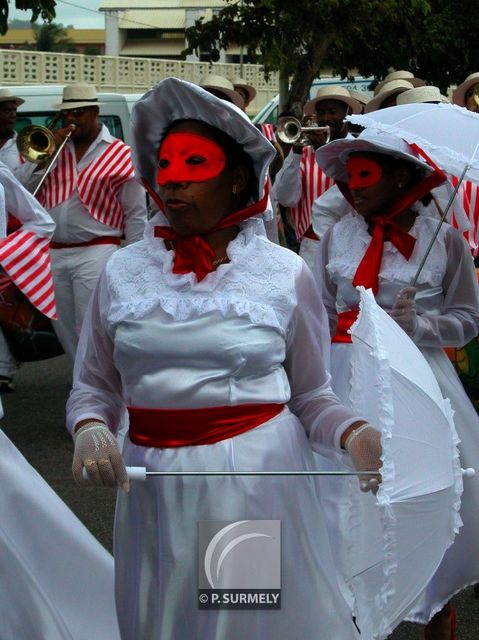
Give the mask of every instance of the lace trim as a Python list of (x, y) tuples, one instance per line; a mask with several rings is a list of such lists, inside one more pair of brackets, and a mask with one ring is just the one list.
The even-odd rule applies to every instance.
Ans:
[(107, 317), (113, 324), (122, 320), (142, 318), (159, 307), (170, 316), (180, 321), (210, 313), (220, 313), (223, 317), (246, 316), (254, 323), (273, 327), (285, 335), (296, 302), (295, 281), (302, 263), (299, 257), (287, 250), (271, 243), (263, 236), (256, 233), (261, 221), (251, 220), (245, 223), (237, 237), (227, 246), (227, 254), (231, 262), (221, 265), (198, 283), (194, 273), (176, 274), (172, 272), (174, 252), (167, 249), (164, 240), (153, 236), (153, 230), (141, 241), (117, 251), (107, 265), (107, 274), (111, 299)]
[[(372, 595), (365, 592), (360, 577), (352, 582), (357, 584), (353, 590), (361, 592), (361, 606), (358, 610), (360, 626), (363, 630), (369, 629), (383, 639), (393, 632), (386, 613), (389, 603), (395, 592), (395, 576), (398, 564), (397, 557), (396, 519), (390, 507), (395, 475), (395, 471), (392, 453), (392, 431), (394, 424), (394, 415), (388, 354), (382, 347), (382, 336), (374, 314), (375, 310), (374, 305), (367, 310), (371, 315), (371, 327), (374, 333), (371, 338), (376, 367), (376, 386), (378, 394), (378, 421), (382, 428), (382, 481), (377, 496), (377, 500), (383, 534), (384, 550), (383, 581), (379, 588), (377, 597), (372, 599), (377, 603), (375, 607), (371, 608), (371, 601), (368, 596)], [(352, 380), (351, 397), (352, 408), (361, 415), (365, 414), (364, 399), (368, 396), (365, 392), (367, 386), (371, 384), (371, 380), (364, 370), (358, 358), (353, 357), (351, 361)], [(351, 493), (350, 532), (359, 531), (360, 523), (360, 514), (359, 493), (356, 485)], [(357, 548), (352, 541), (357, 537), (352, 533), (351, 544), (348, 548), (349, 560), (353, 564)], [(362, 309), (365, 303), (364, 296), (373, 296), (361, 287), (360, 313), (356, 324), (360, 321)]]
[[(388, 638), (393, 630), (389, 622), (387, 613), (390, 600), (395, 594), (395, 578), (398, 565), (397, 554), (396, 520), (391, 507), (391, 496), (394, 489), (395, 468), (392, 453), (392, 432), (394, 424), (394, 416), (391, 380), (388, 355), (383, 346), (384, 342), (375, 305), (370, 305), (369, 300), (374, 301), (372, 293), (361, 288), (360, 310), (366, 307), (371, 319), (369, 336), (376, 367), (376, 387), (378, 394), (378, 421), (382, 428), (382, 483), (377, 495), (377, 502), (381, 520), (384, 545), (383, 583), (375, 594), (367, 593), (362, 586), (360, 577), (354, 582), (360, 595), (359, 625), (368, 636), (367, 630), (377, 638)], [(461, 466), (458, 447), (459, 439), (454, 425), (452, 408), (448, 399), (444, 399), (442, 407), (451, 431), (450, 447), (453, 470), (453, 487), (454, 497), (449, 526), (447, 548), (451, 545), (462, 524), (461, 518), (459, 513), (463, 486)], [(364, 370), (359, 359), (353, 356), (351, 363), (352, 375), (351, 404), (358, 414), (365, 414), (364, 400), (367, 396), (365, 389), (371, 385), (371, 380)], [(357, 486), (351, 497), (350, 530), (354, 539), (360, 523)], [(426, 624), (429, 620), (416, 611), (409, 614), (406, 619)], [(354, 559), (357, 548), (352, 545), (348, 548), (350, 563)], [(430, 615), (429, 619), (442, 608), (447, 600), (436, 605)], [(375, 608), (370, 606), (373, 601), (378, 604)], [(360, 314), (356, 325), (362, 320)]]
[[(359, 116), (348, 116), (347, 120), (355, 124), (360, 124), (364, 127), (370, 127), (372, 130), (387, 133), (401, 138), (410, 144), (416, 144), (430, 155), (436, 164), (452, 175), (460, 176), (466, 164), (475, 168), (479, 168), (479, 160), (477, 157), (473, 158), (465, 154), (460, 153), (449, 147), (432, 144), (430, 141), (417, 134), (408, 131), (394, 124), (387, 124), (376, 121), (373, 116), (363, 115)], [(461, 110), (461, 117), (467, 118), (468, 117), (473, 118), (474, 114), (457, 105), (443, 104), (434, 105), (439, 109), (446, 109), (450, 111)]]
[[(337, 275), (352, 280), (359, 264), (371, 240), (365, 220), (360, 216), (354, 213), (349, 213), (333, 227), (329, 247), (329, 260), (327, 268), (331, 276)], [(438, 224), (438, 220), (421, 214), (416, 220), (414, 225), (410, 232), (416, 239), (416, 243), (411, 259), (407, 262), (393, 244), (386, 241), (384, 245), (383, 261), (379, 278), (382, 281), (394, 282), (398, 279), (407, 282), (412, 280), (427, 249), (430, 239)], [(441, 285), (447, 260), (447, 253), (444, 239), (449, 226), (443, 225), (418, 279), (418, 284), (427, 284), (433, 286)]]

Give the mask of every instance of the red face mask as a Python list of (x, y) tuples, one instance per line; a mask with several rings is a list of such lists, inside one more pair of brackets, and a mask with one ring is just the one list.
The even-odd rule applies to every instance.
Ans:
[(382, 176), (382, 168), (380, 164), (375, 161), (368, 158), (352, 156), (347, 160), (346, 165), (349, 189), (354, 189), (370, 187), (378, 183)]
[(157, 183), (161, 186), (171, 182), (177, 183), (188, 182), (201, 182), (209, 180), (219, 175), (224, 169), (226, 162), (225, 154), (221, 147), (210, 139), (196, 134), (179, 132), (168, 134), (160, 146), (157, 176)]

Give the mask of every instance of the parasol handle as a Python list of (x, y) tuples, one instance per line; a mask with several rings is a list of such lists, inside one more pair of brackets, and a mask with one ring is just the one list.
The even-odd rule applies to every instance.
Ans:
[[(129, 480), (146, 480), (147, 476), (344, 476), (381, 475), (376, 471), (349, 472), (341, 471), (331, 471), (327, 472), (319, 471), (236, 471), (234, 472), (226, 471), (146, 471), (145, 467), (126, 467)], [(475, 469), (471, 468), (461, 469), (464, 478), (471, 478), (475, 476)], [(83, 468), (83, 479), (88, 480), (87, 468)]]
[(463, 181), (466, 173), (469, 168), (469, 164), (466, 164), (457, 183), (441, 216), (440, 220), (416, 272), (416, 273), (410, 286), (415, 287), (419, 276), (423, 268), (429, 254), (432, 248), (442, 226), (458, 192), (459, 188)]
[[(147, 476), (224, 476), (362, 476), (381, 475), (378, 471), (354, 471), (349, 472), (345, 471), (252, 471), (146, 471), (146, 467), (126, 467), (129, 480), (146, 480)], [(82, 473), (83, 479), (88, 480), (88, 475), (85, 466)]]

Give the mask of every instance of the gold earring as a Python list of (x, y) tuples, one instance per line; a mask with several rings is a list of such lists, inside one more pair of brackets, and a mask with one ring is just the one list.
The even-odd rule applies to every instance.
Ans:
[(233, 185), (232, 190), (233, 195), (237, 195), (238, 191), (238, 189), (237, 185)]

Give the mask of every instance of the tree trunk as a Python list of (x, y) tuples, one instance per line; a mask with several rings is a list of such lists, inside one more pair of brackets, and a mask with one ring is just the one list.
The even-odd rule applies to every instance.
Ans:
[(289, 92), (284, 108), (293, 112), (300, 119), (303, 114), (303, 107), (305, 103), (309, 98), (309, 89), (314, 79), (318, 77), (323, 62), (329, 46), (333, 38), (333, 34), (329, 34), (312, 42), (309, 48), (297, 70), (293, 75)]

